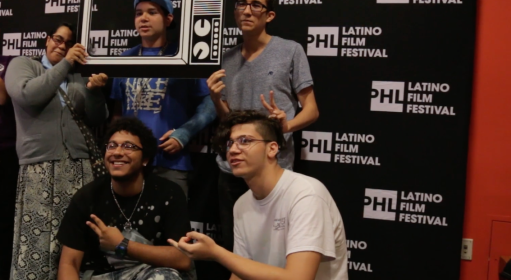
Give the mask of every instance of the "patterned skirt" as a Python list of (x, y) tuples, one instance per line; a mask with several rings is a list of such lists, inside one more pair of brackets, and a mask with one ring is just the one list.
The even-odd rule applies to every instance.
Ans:
[(34, 280), (53, 280), (57, 278), (58, 266), (61, 248), (56, 238), (63, 217), (73, 195), (82, 187), (93, 180), (91, 167), (89, 159), (72, 159), (66, 149), (61, 160), (45, 162), (35, 164), (21, 165), (19, 170), (16, 200), (14, 236), (11, 272), (11, 280), (25, 279)]

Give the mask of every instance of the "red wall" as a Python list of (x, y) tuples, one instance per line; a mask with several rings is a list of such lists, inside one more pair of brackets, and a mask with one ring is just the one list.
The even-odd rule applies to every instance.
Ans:
[(499, 279), (496, 275), (495, 257), (490, 255), (506, 254), (511, 256), (511, 232), (503, 234), (509, 238), (496, 238), (506, 231), (511, 231), (511, 0), (478, 0), (478, 17), (473, 98), (468, 167), (464, 238), (473, 238), (473, 261), (462, 261), (461, 268), (461, 280), (472, 280)]

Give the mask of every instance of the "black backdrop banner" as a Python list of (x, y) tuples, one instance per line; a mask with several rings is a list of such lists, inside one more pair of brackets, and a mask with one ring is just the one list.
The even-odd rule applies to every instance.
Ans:
[[(475, 34), (476, 1), (460, 0), (277, 0), (277, 17), (269, 26), (270, 34), (297, 41), (303, 46), (308, 56), (315, 84), (315, 91), (321, 117), (317, 122), (294, 136), (297, 144), (295, 170), (321, 180), (332, 194), (343, 216), (348, 242), (350, 279), (420, 279), (452, 280), (459, 279), (460, 250), (463, 222), (466, 168)], [(78, 22), (79, 0), (0, 0), (0, 36), (3, 40), (1, 55), (35, 55), (44, 53), (46, 33), (60, 21)], [(209, 235), (221, 244), (216, 185), (218, 171), (209, 142), (215, 128), (210, 127), (198, 136), (190, 146), (195, 152), (196, 174), (192, 181), (190, 206), (193, 228)], [(101, 1), (95, 0), (97, 20), (116, 27), (118, 22), (127, 26), (118, 29), (132, 29), (134, 11), (109, 9), (110, 13), (103, 12)], [(228, 0), (222, 41), (224, 50), (241, 43), (242, 37), (233, 20), (234, 1)], [(221, 279), (221, 269), (210, 262), (197, 262), (200, 279)], [(138, 41), (127, 30), (119, 43), (118, 49), (130, 47)], [(178, 11), (182, 1), (173, 1)]]

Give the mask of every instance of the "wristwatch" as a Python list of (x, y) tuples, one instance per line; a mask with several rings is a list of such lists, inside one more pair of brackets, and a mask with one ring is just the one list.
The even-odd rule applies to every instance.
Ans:
[(115, 248), (115, 255), (119, 257), (124, 258), (126, 255), (127, 257), (127, 251), (129, 239), (125, 238), (124, 238), (120, 244)]

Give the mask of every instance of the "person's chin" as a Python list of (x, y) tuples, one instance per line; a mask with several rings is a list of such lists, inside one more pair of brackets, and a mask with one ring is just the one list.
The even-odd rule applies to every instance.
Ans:
[(112, 173), (114, 174), (110, 174), (112, 179), (119, 182), (124, 182), (132, 180), (134, 176), (133, 175), (132, 173)]
[(133, 172), (117, 170), (109, 170), (110, 175), (112, 178), (113, 179), (117, 181), (127, 181), (134, 177), (133, 174)]
[(60, 62), (60, 61), (65, 57), (57, 53), (51, 53), (50, 57), (48, 57), (48, 58), (53, 65), (54, 65)]
[(242, 178), (245, 177), (245, 176), (247, 172), (243, 168), (237, 167), (232, 167), (231, 165), (232, 174), (236, 177)]

